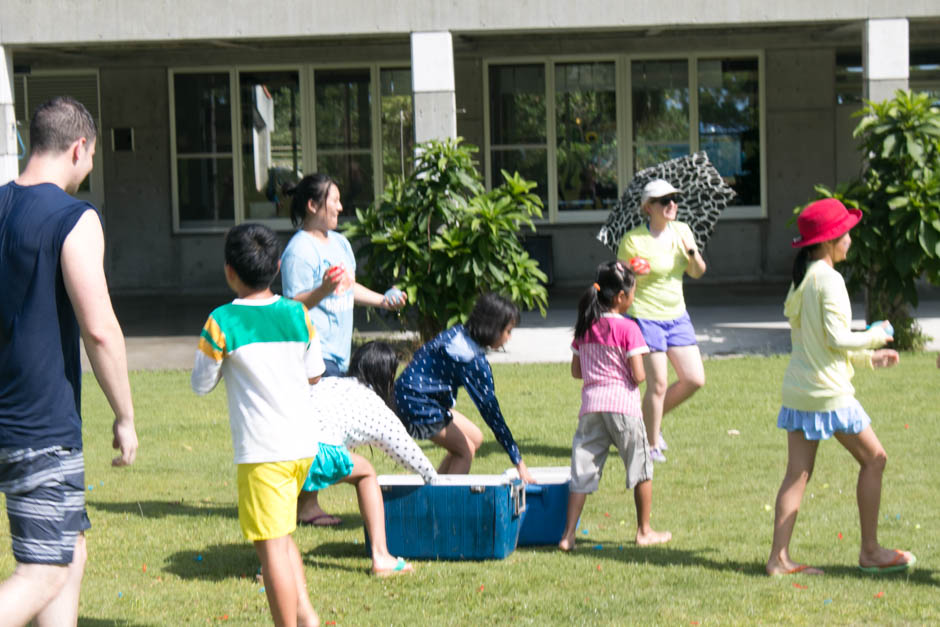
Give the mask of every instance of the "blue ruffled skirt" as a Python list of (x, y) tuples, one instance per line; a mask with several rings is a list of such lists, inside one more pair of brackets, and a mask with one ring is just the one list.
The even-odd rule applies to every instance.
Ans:
[(825, 440), (831, 438), (835, 433), (858, 434), (871, 424), (871, 420), (857, 400), (853, 399), (849, 405), (835, 410), (818, 412), (797, 410), (786, 407), (781, 407), (777, 421), (777, 426), (788, 431), (802, 431), (807, 440)]
[(342, 446), (328, 444), (320, 442), (318, 446), (318, 453), (312, 463), (302, 489), (309, 492), (322, 490), (336, 483), (352, 473), (354, 464), (347, 449)]

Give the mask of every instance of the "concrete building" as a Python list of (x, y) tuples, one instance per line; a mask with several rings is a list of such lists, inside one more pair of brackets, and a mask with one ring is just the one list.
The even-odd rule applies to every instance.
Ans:
[(0, 179), (7, 181), (22, 167), (31, 108), (51, 95), (70, 94), (84, 102), (101, 124), (96, 168), (81, 192), (102, 209), (106, 229), (109, 279), (114, 292), (194, 293), (220, 291), (221, 237), (228, 226), (246, 220), (263, 221), (291, 234), (280, 184), (305, 172), (324, 171), (339, 179), (347, 212), (376, 198), (387, 175), (408, 171), (415, 140), (459, 135), (480, 148), (479, 161), (489, 185), (504, 167), (538, 182), (547, 212), (537, 231), (556, 286), (584, 284), (607, 252), (593, 237), (634, 171), (666, 158), (704, 148), (740, 197), (726, 212), (707, 250), (708, 281), (776, 281), (789, 274), (792, 209), (810, 198), (815, 183), (831, 185), (857, 174), (860, 162), (851, 134), (862, 97), (879, 100), (906, 86), (940, 95), (940, 5), (934, 0), (868, 0), (700, 3), (678, 0), (644, 3), (615, 0), (347, 0), (343, 2), (215, 0), (7, 0), (0, 8)]

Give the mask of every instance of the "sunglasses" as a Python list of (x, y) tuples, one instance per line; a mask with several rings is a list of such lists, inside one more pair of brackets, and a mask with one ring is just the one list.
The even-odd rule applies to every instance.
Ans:
[(674, 202), (678, 203), (678, 199), (679, 199), (678, 195), (673, 194), (659, 198), (653, 199), (653, 203), (654, 202), (663, 206), (668, 206), (669, 202)]

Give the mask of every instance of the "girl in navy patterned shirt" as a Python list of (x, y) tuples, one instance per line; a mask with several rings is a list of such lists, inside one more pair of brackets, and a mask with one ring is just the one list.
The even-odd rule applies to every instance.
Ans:
[(482, 444), (483, 434), (474, 423), (454, 409), (458, 388), (464, 386), (483, 418), (507, 453), (524, 481), (534, 483), (502, 414), (496, 397), (491, 369), (485, 355), (485, 348), (499, 348), (509, 339), (512, 329), (519, 321), (519, 310), (510, 300), (489, 292), (478, 299), (466, 325), (459, 324), (443, 332), (420, 348), (395, 384), (395, 396), (399, 417), (412, 437), (430, 440), (448, 451), (438, 469), (440, 474), (468, 474), (475, 454)]
[(637, 520), (636, 544), (647, 545), (668, 542), (671, 538), (671, 532), (657, 532), (650, 525), (653, 465), (642, 415), (638, 384), (645, 379), (642, 356), (650, 351), (636, 322), (624, 316), (635, 296), (635, 280), (633, 272), (618, 261), (599, 265), (596, 281), (580, 299), (572, 349), (571, 373), (573, 377), (583, 380), (582, 399), (578, 425), (572, 443), (571, 478), (565, 530), (558, 547), (565, 551), (574, 550), (576, 526), (588, 494), (596, 491), (610, 447), (615, 446), (625, 466), (627, 487), (634, 490)]

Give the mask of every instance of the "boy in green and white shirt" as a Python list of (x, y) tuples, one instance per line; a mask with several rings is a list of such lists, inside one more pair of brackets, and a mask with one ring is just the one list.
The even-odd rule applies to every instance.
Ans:
[(309, 385), (316, 382), (325, 369), (316, 333), (301, 303), (275, 295), (269, 288), (280, 266), (277, 238), (269, 228), (254, 224), (242, 224), (230, 229), (225, 242), (225, 277), (238, 299), (213, 311), (201, 334), (191, 379), (192, 389), (201, 396), (211, 391), (222, 377), (226, 378), (230, 423), (237, 467), (239, 520), (244, 536), (253, 542), (261, 562), (267, 597), (275, 624), (315, 624), (319, 621), (307, 595), (303, 564), (298, 550), (290, 535), (296, 527), (296, 500), (318, 449), (318, 435), (311, 413)]

